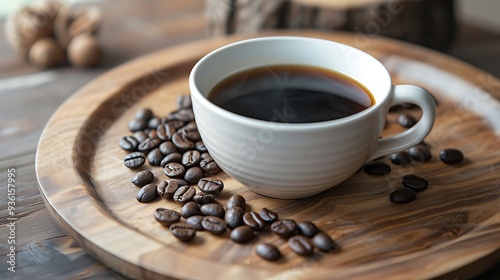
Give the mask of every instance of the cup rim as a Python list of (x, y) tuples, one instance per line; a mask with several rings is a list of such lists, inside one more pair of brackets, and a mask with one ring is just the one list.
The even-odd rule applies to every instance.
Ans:
[[(316, 129), (328, 127), (335, 125), (342, 125), (359, 118), (363, 118), (379, 108), (390, 95), (390, 91), (393, 91), (392, 79), (387, 69), (378, 59), (367, 53), (361, 50), (351, 46), (334, 41), (312, 37), (296, 36), (266, 36), (264, 37), (259, 37), (242, 40), (225, 45), (210, 52), (203, 57), (195, 64), (190, 73), (189, 78), (189, 83), (191, 91), (191, 98), (196, 99), (202, 105), (225, 118), (231, 119), (251, 126), (258, 127), (275, 124), (280, 126), (280, 130), (293, 130)], [(389, 82), (388, 93), (380, 100), (366, 109), (346, 117), (338, 119), (324, 121), (303, 123), (294, 123), (274, 122), (265, 120), (261, 120), (237, 114), (220, 107), (213, 103), (205, 96), (201, 93), (196, 82), (197, 75), (199, 75), (198, 70), (201, 66), (210, 56), (236, 46), (244, 44), (253, 43), (261, 41), (268, 41), (270, 40), (303, 40), (322, 41), (348, 48), (352, 51), (360, 53), (374, 61), (372, 62), (377, 64), (384, 70), (382, 74), (387, 77)], [(349, 76), (345, 73), (340, 73)], [(357, 80), (354, 76), (353, 79)]]

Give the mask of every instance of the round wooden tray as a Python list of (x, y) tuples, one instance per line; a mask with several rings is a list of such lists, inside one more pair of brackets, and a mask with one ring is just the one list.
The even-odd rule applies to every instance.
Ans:
[[(120, 273), (134, 278), (245, 279), (279, 278), (284, 279), (328, 278), (389, 279), (471, 276), (484, 270), (499, 260), (500, 236), (500, 183), (499, 92), (497, 79), (461, 62), (429, 50), (387, 39), (365, 38), (349, 34), (336, 34), (306, 31), (294, 31), (285, 33), (267, 33), (259, 35), (296, 35), (324, 38), (345, 43), (362, 49), (380, 59), (390, 70), (396, 83), (412, 83), (428, 88), (435, 96), (439, 104), (436, 125), (426, 141), (433, 147), (433, 158), (430, 162), (402, 167), (393, 166), (392, 174), (385, 176), (375, 176), (359, 172), (343, 184), (317, 196), (300, 200), (282, 200), (263, 197), (252, 192), (223, 173), (219, 177), (225, 181), (226, 188), (218, 199), (223, 204), (233, 194), (244, 194), (252, 209), (257, 211), (264, 207), (273, 209), (283, 218), (312, 221), (335, 238), (343, 249), (336, 254), (319, 253), (306, 257), (299, 256), (290, 251), (285, 241), (272, 234), (263, 232), (251, 244), (239, 245), (227, 239), (200, 232), (192, 244), (179, 243), (168, 231), (154, 220), (152, 213), (158, 207), (180, 209), (174, 202), (159, 199), (149, 204), (138, 203), (135, 198), (138, 189), (129, 182), (135, 172), (122, 166), (125, 153), (118, 146), (119, 138), (128, 134), (127, 123), (139, 108), (148, 107), (162, 117), (175, 108), (175, 101), (179, 95), (188, 93), (188, 76), (191, 68), (203, 55), (216, 48), (247, 37), (242, 36), (199, 41), (153, 53), (130, 62), (106, 73), (88, 84), (64, 103), (49, 121), (40, 140), (36, 160), (36, 171), (42, 195), (50, 212), (65, 230), (94, 257)], [(395, 205), (388, 201), (389, 192), (400, 186), (401, 176), (410, 173), (421, 175), (430, 181), (429, 189), (419, 194), (416, 201), (403, 205)], [(253, 252), (257, 242), (270, 242), (279, 247), (284, 256), (281, 261), (273, 263), (262, 260)], [(436, 157), (440, 150), (449, 147), (461, 149), (466, 157), (465, 163), (447, 166)], [(157, 180), (164, 179), (161, 168), (154, 168)], [(398, 130), (397, 125), (390, 122), (386, 134)]]

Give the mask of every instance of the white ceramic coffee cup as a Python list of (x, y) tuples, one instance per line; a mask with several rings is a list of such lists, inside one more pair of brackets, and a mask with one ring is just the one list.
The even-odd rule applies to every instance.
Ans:
[[(435, 103), (431, 95), (424, 89), (411, 85), (393, 85), (389, 73), (379, 61), (366, 53), (346, 45), (326, 40), (302, 37), (285, 37), (278, 36), (251, 39), (238, 42), (222, 47), (206, 55), (193, 68), (189, 78), (189, 83), (195, 117), (202, 139), (216, 163), (228, 174), (255, 192), (267, 196), (279, 198), (302, 198), (317, 194), (339, 184), (351, 176), (367, 161), (406, 149), (419, 143), (427, 136), (433, 125), (435, 117)], [(214, 85), (229, 76), (240, 71), (261, 66), (282, 64), (305, 65), (327, 68), (347, 75), (363, 84), (371, 93), (375, 100), (375, 104), (363, 111), (341, 119), (312, 123), (279, 123), (248, 118), (225, 110), (208, 100), (207, 96)], [(411, 103), (420, 107), (424, 113), (416, 125), (402, 133), (390, 137), (379, 139), (385, 123), (389, 107), (400, 103)], [(277, 112), (276, 117), (285, 117), (286, 112)]]

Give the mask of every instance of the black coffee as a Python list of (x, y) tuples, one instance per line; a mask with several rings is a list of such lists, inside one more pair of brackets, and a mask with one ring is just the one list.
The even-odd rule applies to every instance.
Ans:
[(275, 65), (255, 68), (231, 75), (214, 86), (207, 98), (217, 105), (227, 110), (240, 115), (261, 120), (286, 123), (306, 123), (333, 120), (349, 116), (364, 110), (374, 104), (373, 98), (367, 89), (356, 81), (342, 74), (318, 67), (295, 65)]

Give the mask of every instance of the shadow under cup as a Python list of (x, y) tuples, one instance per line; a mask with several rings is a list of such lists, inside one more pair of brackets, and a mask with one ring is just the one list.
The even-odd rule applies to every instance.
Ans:
[[(340, 183), (350, 177), (367, 161), (374, 157), (379, 136), (383, 129), (387, 113), (392, 101), (393, 89), (391, 78), (384, 66), (373, 57), (357, 49), (335, 42), (319, 39), (299, 37), (264, 37), (237, 42), (215, 50), (204, 57), (193, 67), (189, 80), (195, 118), (203, 141), (216, 162), (226, 173), (245, 185), (253, 191), (263, 195), (280, 198), (301, 198), (314, 195)], [(216, 84), (230, 75), (249, 69), (269, 65), (304, 65), (330, 69), (350, 77), (364, 85), (374, 97), (374, 105), (356, 114), (336, 120), (308, 123), (279, 123), (249, 118), (224, 110), (207, 99), (207, 95)], [(287, 112), (277, 112), (278, 117)]]

